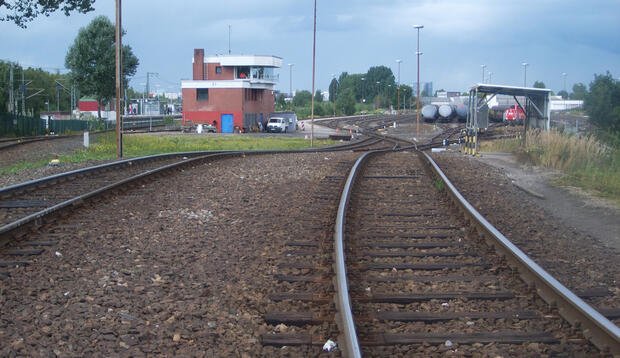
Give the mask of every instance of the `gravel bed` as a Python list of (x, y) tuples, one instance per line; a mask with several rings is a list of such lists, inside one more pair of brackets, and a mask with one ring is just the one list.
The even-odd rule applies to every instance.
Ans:
[[(81, 136), (71, 136), (64, 138), (37, 141), (16, 146), (3, 150), (0, 159), (0, 166), (4, 166), (18, 163), (24, 161), (36, 161), (60, 157), (61, 155), (70, 154), (78, 150), (83, 148), (83, 137)], [(91, 140), (94, 137), (91, 134)]]
[(36, 179), (42, 178), (53, 175), (79, 169), (116, 161), (116, 159), (106, 160), (89, 161), (77, 163), (62, 163), (57, 166), (46, 166), (35, 168), (24, 169), (15, 174), (5, 175), (0, 175), (0, 188), (9, 186)]
[(468, 156), (456, 153), (432, 153), (432, 156), (459, 190), (478, 211), (508, 238), (570, 289), (575, 290), (602, 288), (609, 290), (612, 295), (591, 301), (597, 306), (615, 308), (620, 307), (620, 253), (600, 242), (595, 238), (572, 229), (570, 224), (561, 221), (535, 203), (527, 194), (516, 188), (502, 171)]
[[(57, 245), (34, 257), (30, 266), (13, 269), (9, 278), (1, 281), (0, 356), (205, 356), (209, 357), (300, 356), (319, 356), (321, 347), (263, 347), (258, 340), (262, 333), (273, 333), (273, 328), (264, 323), (262, 316), (273, 304), (267, 296), (275, 291), (277, 266), (287, 240), (304, 240), (291, 230), (290, 219), (308, 211), (307, 203), (320, 189), (316, 184), (339, 165), (338, 158), (354, 159), (358, 153), (318, 153), (271, 156), (267, 155), (216, 161), (160, 179), (98, 204), (84, 207), (70, 217), (44, 227), (38, 235), (30, 235), (26, 240), (58, 240)], [(318, 212), (315, 217), (330, 216), (328, 212)]]

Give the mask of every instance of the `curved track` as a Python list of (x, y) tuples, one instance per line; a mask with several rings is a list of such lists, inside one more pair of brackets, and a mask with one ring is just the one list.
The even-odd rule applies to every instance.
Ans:
[[(499, 352), (512, 356), (538, 356), (543, 353), (590, 356), (600, 354), (588, 339), (604, 352), (618, 354), (620, 348), (618, 328), (547, 274), (507, 241), (469, 206), (432, 164), (434, 175), (422, 163), (413, 153), (380, 154), (373, 152), (362, 157), (351, 171), (341, 198), (334, 239), (334, 284), (332, 290), (336, 307), (331, 306), (325, 286), (312, 273), (329, 273), (332, 263), (310, 258), (323, 252), (299, 248), (289, 255), (297, 260), (279, 266), (297, 270), (285, 280), (295, 283), (295, 289), (273, 294), (272, 299), (283, 306), (285, 310), (268, 312), (264, 320), (270, 324), (300, 325), (299, 334), (264, 334), (262, 344), (279, 346), (317, 344), (316, 329), (334, 316), (340, 330), (338, 341), (346, 357), (366, 356), (439, 356), (451, 351), (466, 354), (495, 354)], [(451, 209), (450, 200), (465, 211), (466, 220)], [(584, 330), (578, 330), (562, 324), (564, 318)], [(437, 195), (437, 190), (449, 193), (449, 198)], [(511, 267), (522, 273), (518, 276)]]

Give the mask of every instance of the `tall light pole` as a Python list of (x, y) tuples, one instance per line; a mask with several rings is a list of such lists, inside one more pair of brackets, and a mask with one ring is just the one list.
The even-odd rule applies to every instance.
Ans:
[(416, 53), (417, 57), (417, 93), (416, 118), (417, 116), (416, 125), (416, 141), (419, 136), (419, 129), (420, 111), (419, 107), (420, 87), (420, 56), (423, 52), (420, 52), (420, 44), (419, 37), (420, 29), (424, 27), (423, 25), (413, 25), (413, 27), (417, 29), (417, 49)]
[(492, 82), (492, 78), (493, 72), (489, 72), (488, 75), (488, 83), (491, 84)]
[(310, 135), (311, 143), (311, 147), (313, 147), (314, 122), (314, 102), (315, 92), (314, 94), (315, 88), (315, 61), (316, 39), (316, 7), (317, 1), (315, 0), (314, 3), (314, 12), (313, 45), (313, 51), (312, 74), (312, 90), (311, 95), (312, 93), (311, 102), (311, 137)]
[(400, 64), (402, 61), (401, 59), (397, 59), (396, 61), (398, 64), (398, 80), (397, 95), (398, 99), (397, 100), (397, 109), (399, 112), (400, 114)]
[(121, 117), (120, 113), (121, 109), (121, 103), (120, 98), (122, 91), (122, 46), (121, 42), (122, 38), (121, 11), (121, 0), (116, 0), (116, 15), (115, 38), (115, 45), (116, 79), (115, 83), (116, 91), (115, 105), (116, 115), (116, 141), (117, 157), (122, 158), (123, 154), (122, 143)]
[(482, 83), (484, 83), (485, 72), (485, 68), (486, 66), (487, 65), (483, 64), (481, 65), (480, 65), (482, 69)]
[(290, 72), (289, 78), (290, 82), (290, 86), (289, 99), (290, 97), (289, 109), (292, 110), (292, 102), (293, 98), (292, 89), (292, 66), (295, 64), (290, 63), (288, 64)]
[[(363, 92), (362, 99), (362, 106), (365, 102), (365, 88), (364, 84), (365, 78), (363, 77), (361, 78), (362, 84), (362, 88)], [(363, 111), (363, 106), (362, 109)]]
[(527, 67), (529, 64), (525, 62), (522, 62), (521, 65), (523, 66), (524, 70), (524, 85), (522, 86), (526, 87), (526, 77)]
[(566, 94), (567, 94), (566, 87), (566, 79), (567, 73), (563, 72), (562, 74), (563, 78), (563, 89)]
[(333, 105), (333, 116), (335, 119), (336, 101), (336, 84), (334, 81), (336, 78), (336, 74), (332, 74), (332, 76), (333, 82), (332, 80), (333, 85), (332, 89), (334, 93), (332, 93)]

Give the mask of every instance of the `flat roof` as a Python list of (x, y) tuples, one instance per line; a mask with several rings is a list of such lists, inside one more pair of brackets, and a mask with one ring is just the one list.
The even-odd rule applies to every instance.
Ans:
[(219, 63), (223, 66), (253, 66), (282, 68), (282, 58), (276, 56), (266, 55), (212, 55), (204, 57), (204, 63)]
[(545, 88), (532, 88), (515, 86), (484, 84), (479, 83), (471, 87), (471, 90), (479, 90), (477, 92), (502, 94), (516, 96), (531, 96), (529, 95), (547, 96), (552, 90)]

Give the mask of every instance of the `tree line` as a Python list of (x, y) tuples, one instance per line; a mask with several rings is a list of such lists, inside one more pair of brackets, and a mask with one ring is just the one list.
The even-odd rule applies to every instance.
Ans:
[[(342, 72), (339, 77), (332, 80), (329, 86), (329, 96), (328, 101), (332, 104), (323, 104), (323, 97), (320, 89), (314, 94), (315, 102), (315, 115), (321, 116), (330, 113), (334, 110), (338, 114), (350, 115), (356, 112), (356, 104), (365, 105), (374, 109), (398, 109), (398, 104), (402, 109), (414, 99), (412, 87), (400, 84), (400, 103), (398, 96), (399, 92), (398, 87), (391, 69), (385, 66), (373, 66), (366, 73), (358, 74), (350, 74), (346, 72)], [(313, 96), (308, 90), (296, 91), (292, 104), (296, 108), (307, 108), (310, 104)], [(280, 94), (277, 99), (277, 107), (286, 109), (285, 94)]]
[[(99, 102), (98, 118), (101, 119), (101, 107), (111, 101), (115, 96), (115, 26), (106, 16), (98, 16), (87, 26), (80, 29), (73, 43), (69, 48), (65, 60), (65, 66), (71, 71), (67, 74), (51, 73), (39, 68), (24, 68), (16, 63), (0, 61), (0, 112), (10, 112), (14, 114), (27, 114), (38, 118), (40, 112), (49, 110), (54, 111), (71, 111), (71, 96), (73, 91), (75, 102), (82, 96), (92, 97)], [(123, 83), (127, 84), (129, 78), (135, 74), (139, 61), (129, 45), (123, 45)], [(11, 89), (13, 94), (14, 104), (9, 104)], [(13, 75), (11, 82), (11, 71)]]

